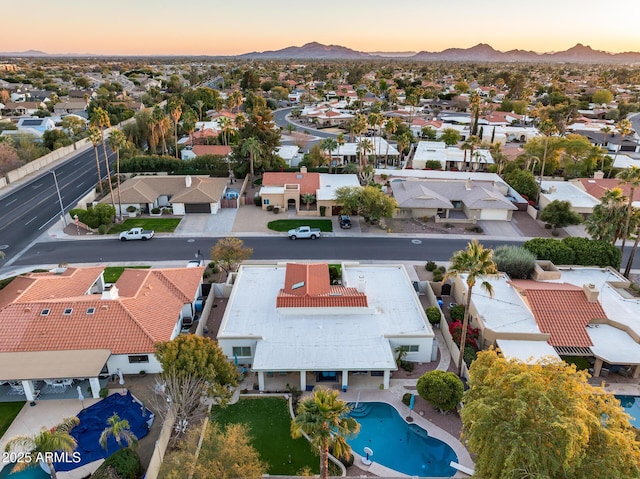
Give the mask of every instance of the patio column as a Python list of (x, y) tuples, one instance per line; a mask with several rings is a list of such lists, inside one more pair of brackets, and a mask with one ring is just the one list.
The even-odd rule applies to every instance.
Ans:
[(383, 383), (383, 389), (389, 389), (390, 377), (390, 370), (384, 370)]
[(347, 370), (343, 370), (342, 373), (342, 389), (344, 392), (347, 388), (348, 384), (348, 375), (349, 371)]
[(34, 386), (33, 381), (29, 380), (24, 380), (23, 379), (22, 384), (27, 401), (33, 401), (36, 399), (35, 394), (35, 390)]
[(594, 368), (593, 377), (599, 377), (603, 364), (603, 360), (598, 358), (597, 357), (594, 364)]
[(263, 391), (265, 390), (264, 377), (264, 372), (262, 371), (258, 371), (258, 379), (259, 391)]
[(306, 390), (306, 375), (307, 371), (305, 370), (301, 370), (300, 373), (300, 390), (303, 392), (307, 391)]
[(92, 396), (95, 400), (100, 398), (99, 394), (101, 387), (100, 388), (100, 383), (98, 377), (93, 377), (88, 379), (91, 387)]
[(635, 365), (633, 369), (632, 376), (634, 378), (640, 378), (640, 365)]

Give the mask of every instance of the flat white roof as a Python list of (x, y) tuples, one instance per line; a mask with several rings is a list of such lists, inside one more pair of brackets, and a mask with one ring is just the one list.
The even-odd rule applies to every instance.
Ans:
[(278, 155), (285, 160), (290, 160), (294, 158), (299, 152), (299, 147), (295, 145), (284, 145), (278, 146), (275, 150), (277, 155)]
[(560, 359), (554, 348), (545, 341), (513, 340), (497, 339), (496, 342), (504, 357), (508, 359), (517, 359), (528, 364), (532, 364), (543, 358), (549, 358)]
[(611, 364), (618, 364), (633, 365), (640, 364), (640, 344), (634, 341), (625, 331), (606, 324), (598, 324), (587, 327), (587, 332), (593, 343), (591, 349), (595, 356)]
[(319, 177), (320, 186), (315, 197), (319, 200), (331, 200), (335, 199), (335, 192), (337, 188), (344, 187), (359, 187), (361, 186), (356, 174), (342, 174), (344, 175), (327, 174), (321, 173)]
[(343, 264), (344, 287), (356, 287), (359, 276), (365, 277), (365, 290), (368, 300), (368, 308), (276, 308), (276, 296), (284, 285), (286, 264), (273, 265), (242, 265), (237, 275), (218, 335), (219, 342), (241, 338), (254, 338), (257, 342), (252, 369), (271, 371), (286, 370), (397, 369), (388, 338), (433, 338), (434, 334), (403, 265), (373, 265)]
[(282, 186), (262, 186), (259, 192), (260, 195), (267, 194), (283, 194), (284, 192), (284, 187)]
[(614, 162), (613, 166), (616, 168), (629, 168), (632, 166), (636, 166), (640, 167), (640, 159), (635, 159), (625, 154), (618, 154)]
[[(362, 140), (370, 140), (373, 144), (375, 152), (368, 154), (375, 154), (379, 156), (387, 155), (392, 156), (398, 156), (399, 152), (394, 145), (390, 144), (384, 138), (377, 136), (372, 137), (363, 137)], [(332, 155), (337, 156), (354, 156), (358, 154), (359, 139), (357, 137), (354, 143), (349, 142), (342, 145), (332, 151)]]
[[(592, 208), (600, 203), (600, 201), (591, 196), (571, 182), (561, 181), (542, 181), (542, 191), (541, 195), (547, 198), (551, 201), (558, 200), (565, 201), (569, 201), (574, 208)], [(550, 191), (551, 187), (555, 188), (555, 192)]]
[[(426, 162), (428, 160), (436, 160), (443, 163), (447, 161), (458, 162), (463, 162), (465, 157), (465, 151), (455, 146), (447, 147), (444, 142), (432, 141), (419, 141), (413, 159), (414, 163)], [(478, 154), (480, 158), (473, 158), (474, 163), (494, 164), (494, 161), (489, 151), (485, 149), (475, 149), (474, 155)], [(467, 161), (471, 161), (469, 154), (467, 152)], [(418, 165), (421, 169), (424, 166)]]

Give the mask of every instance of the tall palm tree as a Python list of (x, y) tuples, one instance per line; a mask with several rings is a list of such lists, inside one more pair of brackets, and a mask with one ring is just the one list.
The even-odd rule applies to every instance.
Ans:
[(614, 158), (609, 169), (607, 177), (610, 177), (612, 170), (618, 155), (621, 150), (623, 140), (627, 136), (632, 132), (631, 122), (625, 118), (619, 121), (616, 125), (616, 131), (620, 134), (620, 138), (618, 143), (618, 147), (615, 153)]
[(91, 124), (99, 129), (101, 133), (101, 138), (103, 147), (104, 159), (106, 168), (108, 184), (109, 186), (112, 205), (115, 211), (115, 201), (108, 157), (106, 148), (105, 129), (111, 126), (108, 113), (104, 109), (97, 107), (93, 112), (91, 120)]
[(364, 170), (365, 167), (368, 163), (368, 154), (373, 152), (375, 147), (371, 139), (365, 138), (359, 142), (358, 146), (358, 150), (360, 153), (360, 162), (359, 160), (360, 171)]
[(27, 468), (37, 466), (40, 459), (44, 457), (49, 468), (51, 478), (56, 479), (57, 475), (52, 460), (54, 452), (59, 451), (69, 454), (73, 453), (77, 445), (76, 440), (70, 434), (71, 429), (79, 424), (77, 416), (64, 419), (60, 424), (51, 429), (43, 428), (40, 433), (33, 436), (19, 436), (9, 439), (5, 446), (5, 452), (9, 452), (26, 453), (29, 459), (18, 462), (14, 465), (13, 471), (18, 472)]
[(602, 146), (605, 150), (603, 155), (602, 158), (601, 170), (604, 172), (604, 163), (606, 155), (608, 151), (607, 145), (608, 141), (609, 134), (612, 132), (612, 128), (608, 126), (603, 126), (600, 130), (603, 134), (603, 139)]
[(152, 123), (156, 133), (160, 135), (162, 142), (162, 154), (167, 156), (168, 152), (166, 142), (165, 134), (167, 130), (167, 118), (165, 114), (159, 106), (155, 106), (152, 113), (151, 118)]
[(353, 135), (357, 135), (359, 140), (367, 127), (367, 117), (361, 114), (357, 114), (352, 121), (351, 125), (352, 139), (353, 141)]
[(122, 205), (120, 191), (120, 150), (127, 144), (127, 140), (123, 132), (119, 130), (114, 129), (110, 134), (108, 141), (110, 147), (116, 154), (116, 185), (118, 198), (118, 202), (119, 208), (118, 207), (120, 221), (123, 217), (122, 210)]
[(327, 154), (329, 168), (328, 172), (332, 174), (332, 153), (338, 146), (337, 140), (331, 137), (326, 137), (328, 138), (323, 139), (321, 143), (321, 148), (328, 153)]
[(130, 425), (127, 419), (121, 419), (117, 413), (114, 413), (107, 421), (107, 426), (103, 431), (99, 439), (100, 445), (106, 450), (109, 437), (114, 437), (120, 449), (124, 449), (123, 443), (127, 443), (127, 447), (135, 446), (138, 439), (130, 429)]
[(462, 376), (466, 336), (469, 322), (471, 298), (473, 289), (477, 281), (482, 281), (481, 286), (484, 289), (492, 296), (493, 290), (492, 284), (485, 280), (486, 276), (496, 275), (498, 271), (496, 264), (493, 260), (493, 251), (490, 249), (486, 249), (474, 238), (468, 245), (466, 249), (458, 251), (453, 255), (450, 261), (450, 266), (443, 279), (445, 281), (450, 278), (460, 277), (464, 277), (467, 287), (467, 291), (465, 308), (460, 342), (459, 363), (459, 375)]
[[(625, 196), (620, 188), (614, 188), (606, 191), (601, 198), (600, 204), (595, 206), (592, 213), (585, 221), (585, 231), (594, 239), (607, 242), (614, 245), (618, 239), (622, 238), (624, 234), (624, 227), (628, 206), (628, 198)], [(632, 216), (634, 228), (638, 224), (637, 213)]]
[(178, 123), (182, 114), (182, 107), (179, 101), (174, 101), (169, 107), (169, 115), (170, 115), (174, 125), (175, 154), (175, 157), (178, 158)]
[[(340, 155), (340, 147), (344, 145), (345, 143), (345, 137), (343, 133), (339, 133), (337, 137), (336, 138), (338, 152), (337, 153), (339, 157)], [(344, 168), (344, 163), (343, 166)]]
[(250, 184), (253, 185), (254, 174), (254, 170), (255, 158), (261, 154), (262, 154), (262, 147), (258, 139), (254, 137), (251, 137), (244, 140), (241, 146), (240, 150), (243, 155), (249, 155), (250, 163)]
[(640, 168), (634, 165), (629, 168), (622, 170), (617, 176), (620, 185), (625, 185), (629, 187), (628, 204), (627, 215), (625, 221), (624, 236), (623, 234), (622, 241), (621, 250), (623, 254), (625, 245), (629, 232), (629, 225), (631, 217), (634, 192), (637, 187), (640, 186)]
[(388, 165), (388, 161), (389, 143), (390, 137), (396, 133), (398, 125), (396, 119), (392, 117), (388, 119), (384, 125), (385, 137), (387, 142), (385, 156), (385, 167), (389, 166)]
[(194, 104), (198, 111), (198, 115), (199, 121), (202, 121), (202, 110), (205, 105), (205, 103), (201, 100), (196, 100)]
[(98, 147), (102, 139), (102, 136), (99, 129), (94, 125), (89, 126), (89, 138), (93, 145), (94, 149), (98, 179), (98, 184), (100, 191), (101, 196), (104, 192), (104, 189), (102, 183), (99, 158)]
[(229, 133), (232, 128), (232, 123), (230, 118), (226, 117), (219, 117), (218, 120), (218, 125), (220, 126), (222, 133), (223, 144), (228, 146), (229, 142)]
[(315, 390), (313, 396), (301, 401), (298, 406), (297, 414), (292, 420), (290, 430), (293, 438), (299, 438), (305, 435), (309, 438), (311, 445), (319, 450), (320, 456), (320, 478), (325, 479), (329, 478), (328, 464), (329, 448), (333, 448), (333, 454), (339, 457), (350, 457), (351, 451), (347, 439), (356, 435), (360, 429), (360, 425), (355, 419), (348, 416), (351, 408), (347, 403), (339, 399), (337, 391), (320, 388)]
[(553, 135), (558, 132), (556, 125), (550, 119), (546, 119), (538, 125), (538, 130), (545, 135), (545, 140), (542, 163), (541, 167), (536, 200), (536, 205), (539, 201), (541, 192), (542, 179), (544, 175), (545, 171), (547, 155), (548, 151), (549, 137)]

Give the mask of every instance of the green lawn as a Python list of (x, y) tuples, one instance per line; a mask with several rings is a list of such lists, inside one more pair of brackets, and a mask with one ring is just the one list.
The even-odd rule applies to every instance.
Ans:
[(287, 401), (280, 398), (247, 398), (240, 401), (223, 409), (214, 407), (212, 411), (212, 420), (217, 422), (222, 426), (231, 423), (243, 423), (250, 426), (250, 433), (253, 447), (259, 452), (261, 459), (269, 464), (268, 473), (272, 475), (295, 475), (301, 469), (306, 466), (310, 467), (314, 474), (319, 474), (319, 456), (313, 453), (308, 441), (304, 438), (293, 440), (290, 434), (290, 418)]
[(26, 402), (4, 402), (0, 404), (0, 437), (2, 437), (9, 427), (22, 408)]
[(108, 230), (108, 234), (117, 234), (135, 227), (141, 227), (145, 229), (150, 229), (156, 232), (163, 232), (161, 233), (173, 232), (179, 224), (181, 220), (180, 218), (140, 218), (139, 217), (126, 219), (123, 223), (114, 225)]
[(300, 226), (309, 226), (313, 228), (320, 228), (321, 232), (333, 232), (331, 219), (288, 219), (286, 220), (277, 220), (269, 222), (267, 226), (271, 230), (282, 232), (286, 232), (290, 229), (296, 228)]
[(104, 268), (104, 279), (105, 283), (115, 283), (121, 275), (125, 268), (134, 269), (148, 269), (152, 267), (150, 266), (109, 266)]

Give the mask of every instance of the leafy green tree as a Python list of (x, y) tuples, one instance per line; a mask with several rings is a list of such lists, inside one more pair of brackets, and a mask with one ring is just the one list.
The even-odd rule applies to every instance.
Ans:
[(516, 169), (505, 175), (505, 181), (519, 193), (528, 199), (534, 201), (537, 195), (538, 187), (535, 177), (529, 170)]
[(91, 479), (111, 479), (115, 478), (122, 479), (137, 479), (142, 476), (143, 469), (139, 457), (133, 449), (126, 448), (117, 451), (106, 459), (100, 467), (91, 475)]
[(78, 215), (79, 220), (91, 228), (98, 228), (102, 225), (110, 225), (115, 215), (115, 208), (111, 205), (103, 203), (97, 203), (86, 210), (80, 209), (74, 209), (70, 211), (70, 216)]
[(557, 265), (566, 265), (599, 266), (601, 267), (610, 266), (616, 269), (620, 267), (621, 258), (621, 254), (618, 248), (611, 244), (604, 241), (592, 240), (585, 238), (574, 238), (570, 237), (562, 240), (558, 240), (551, 238), (536, 238), (526, 241), (523, 245), (524, 248), (532, 252), (540, 260), (548, 260)]
[(462, 410), (463, 434), (470, 450), (475, 456), (475, 473), (478, 477), (500, 479), (543, 478), (592, 479), (598, 477), (611, 477), (629, 479), (640, 477), (640, 445), (618, 400), (601, 388), (590, 386), (586, 372), (576, 371), (575, 366), (549, 359), (533, 364), (504, 359), (494, 350), (480, 352), (470, 369), (469, 389), (464, 393)]
[(303, 400), (298, 404), (297, 413), (291, 423), (291, 434), (294, 439), (300, 438), (305, 434), (309, 437), (312, 447), (320, 452), (320, 478), (325, 479), (329, 477), (328, 465), (329, 447), (336, 457), (348, 458), (352, 450), (346, 440), (358, 434), (361, 425), (353, 418), (348, 416), (351, 408), (347, 403), (339, 399), (337, 391), (319, 388), (314, 390), (313, 395)]
[(435, 370), (424, 373), (417, 381), (416, 389), (419, 395), (433, 406), (441, 411), (450, 411), (455, 409), (461, 401), (464, 393), (464, 387), (462, 381), (455, 373), (438, 370)]
[(510, 245), (503, 245), (495, 249), (493, 257), (499, 271), (506, 273), (512, 279), (528, 279), (535, 267), (536, 256), (528, 250), (520, 246)]
[(553, 225), (554, 230), (558, 227), (562, 228), (566, 226), (580, 224), (582, 221), (582, 217), (573, 211), (571, 203), (568, 201), (554, 200), (543, 209), (540, 215), (540, 220)]
[(446, 128), (441, 132), (440, 140), (448, 146), (453, 146), (457, 144), (460, 140), (461, 136), (459, 131), (455, 129), (451, 128)]
[(120, 448), (120, 449), (124, 449), (123, 443), (126, 443), (127, 447), (136, 446), (138, 438), (135, 435), (130, 429), (130, 425), (128, 419), (121, 419), (117, 413), (115, 413), (107, 419), (107, 426), (103, 431), (99, 439), (99, 443), (105, 450), (107, 447), (109, 437), (113, 437)]
[(385, 194), (378, 188), (374, 186), (365, 186), (363, 187), (341, 187), (336, 190), (336, 202), (343, 207), (343, 211), (347, 214), (357, 214), (362, 216), (368, 221), (374, 223), (381, 218), (391, 218), (397, 209), (397, 203), (395, 199)]
[(234, 266), (250, 258), (253, 253), (253, 248), (245, 248), (242, 240), (234, 237), (221, 238), (212, 249), (210, 256), (211, 260), (215, 262), (228, 274)]
[(574, 262), (575, 256), (573, 251), (560, 240), (558, 240), (551, 238), (534, 238), (523, 243), (523, 247), (535, 254), (538, 260), (548, 260), (557, 265), (570, 265), (575, 264)]
[(498, 273), (497, 267), (493, 259), (493, 251), (490, 249), (485, 249), (475, 238), (468, 244), (467, 249), (458, 251), (451, 257), (450, 265), (443, 279), (461, 277), (465, 282), (467, 286), (466, 302), (461, 335), (459, 346), (459, 375), (462, 376), (463, 366), (464, 346), (466, 343), (466, 336), (469, 325), (470, 307), (473, 289), (477, 281), (481, 281), (480, 286), (491, 295), (493, 295), (493, 286), (485, 278)]
[(308, 193), (306, 194), (301, 195), (302, 202), (307, 205), (307, 210), (309, 210), (311, 204), (316, 201), (316, 196), (313, 194)]
[(597, 90), (593, 95), (592, 99), (594, 103), (602, 105), (602, 104), (606, 104), (610, 103), (613, 99), (614, 95), (610, 90)]
[(70, 431), (80, 423), (77, 417), (70, 417), (65, 419), (58, 425), (50, 429), (43, 428), (39, 433), (33, 436), (17, 436), (9, 439), (5, 446), (5, 452), (25, 453), (28, 458), (15, 463), (13, 472), (18, 472), (30, 467), (37, 467), (43, 456), (49, 469), (51, 478), (56, 479), (57, 475), (52, 460), (54, 452), (58, 451), (72, 454), (77, 446), (76, 440), (70, 435)]
[(441, 320), (441, 311), (439, 307), (437, 306), (431, 306), (426, 308), (425, 312), (427, 316), (427, 318), (432, 325), (436, 325), (440, 324)]
[(61, 123), (61, 127), (65, 130), (70, 133), (72, 138), (75, 139), (82, 132), (86, 129), (86, 125), (85, 120), (75, 115), (68, 115), (63, 117)]

